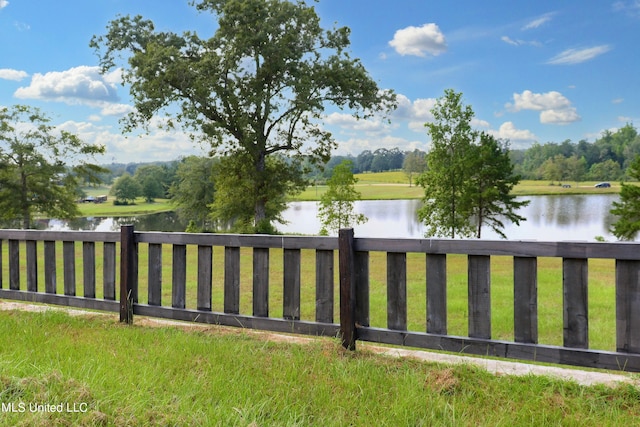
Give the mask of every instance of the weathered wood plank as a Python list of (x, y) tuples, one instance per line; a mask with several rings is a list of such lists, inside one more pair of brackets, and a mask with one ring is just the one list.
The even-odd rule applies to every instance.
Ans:
[(26, 249), (27, 281), (27, 290), (31, 292), (38, 292), (38, 282), (37, 259), (37, 242), (29, 239), (26, 243)]
[(116, 243), (112, 242), (103, 242), (103, 287), (104, 299), (111, 300), (115, 300), (116, 298)]
[(76, 296), (76, 286), (75, 241), (63, 241), (63, 266), (64, 288), (64, 295), (71, 296)]
[(87, 298), (96, 298), (96, 273), (95, 250), (95, 242), (83, 242), (83, 296)]
[(616, 260), (616, 347), (618, 352), (640, 353), (640, 261)]
[(448, 351), (454, 353), (462, 353), (541, 362), (613, 370), (622, 370), (630, 372), (640, 372), (640, 354), (588, 350), (559, 347), (536, 344), (517, 343), (504, 341), (440, 335), (372, 328), (368, 328), (358, 328), (358, 338), (363, 341)]
[(333, 323), (334, 319), (334, 252), (329, 250), (316, 250), (316, 317), (316, 322), (325, 323)]
[(338, 243), (336, 237), (289, 236), (250, 235), (228, 234), (190, 233), (138, 232), (136, 232), (136, 238), (139, 243), (151, 243), (210, 246), (274, 248), (289, 249), (309, 249), (332, 250), (337, 249)]
[(301, 280), (300, 274), (301, 268), (301, 251), (298, 249), (283, 249), (283, 265), (284, 269), (283, 276), (283, 318), (289, 320), (300, 320), (301, 315), (300, 310)]
[(388, 252), (387, 257), (387, 327), (392, 330), (407, 330), (407, 301), (406, 278), (406, 253), (398, 253)]
[(490, 257), (482, 255), (468, 255), (468, 304), (469, 316), (468, 321), (469, 329), (468, 333), (469, 337), (476, 338), (491, 339), (491, 309), (490, 286)]
[(631, 242), (619, 242), (603, 244), (598, 242), (576, 242), (564, 241), (560, 242), (487, 240), (415, 239), (361, 238), (356, 238), (354, 243), (356, 251), (413, 252), (433, 254), (503, 255), (508, 256), (531, 257), (589, 258), (628, 259), (637, 259), (639, 244)]
[(0, 289), (0, 298), (9, 299), (19, 301), (24, 301), (30, 303), (37, 303), (50, 304), (60, 306), (79, 308), (112, 312), (117, 312), (119, 308), (118, 302), (99, 299), (95, 299), (39, 292), (34, 292), (15, 290)]
[(370, 322), (370, 296), (369, 273), (369, 252), (354, 251), (354, 272), (355, 294), (355, 321), (357, 326), (369, 326)]
[[(3, 243), (1, 239), (0, 241), (0, 272), (4, 271), (3, 270)], [(0, 289), (2, 289), (3, 285), (3, 274), (0, 274)]]
[(257, 317), (269, 317), (269, 248), (253, 248), (253, 315)]
[(342, 345), (345, 349), (356, 350), (356, 341), (357, 335), (355, 311), (356, 305), (355, 301), (356, 297), (356, 284), (354, 274), (355, 266), (354, 243), (354, 230), (351, 228), (339, 230), (339, 265), (340, 309), (340, 330)]
[(301, 321), (295, 321), (280, 319), (221, 313), (164, 307), (151, 306), (140, 304), (134, 305), (134, 313), (137, 315), (150, 316), (169, 319), (218, 325), (238, 327), (246, 329), (266, 330), (277, 332), (303, 334), (317, 336), (322, 336), (335, 337), (339, 330), (339, 326), (334, 324), (320, 323)]
[(148, 301), (149, 305), (154, 305), (158, 306), (162, 305), (162, 244), (148, 244)]
[(513, 263), (514, 279), (514, 338), (516, 342), (527, 343), (538, 343), (538, 314), (537, 291), (537, 258), (521, 257), (514, 257)]
[(585, 349), (589, 347), (588, 328), (588, 259), (581, 259), (563, 258), (563, 319), (564, 323), (563, 334), (563, 341), (565, 347)]
[(236, 247), (225, 247), (225, 256), (224, 263), (225, 267), (224, 280), (224, 313), (233, 314), (239, 314), (240, 300), (239, 302), (240, 288), (240, 248)]
[(212, 285), (213, 269), (212, 265), (213, 259), (213, 251), (211, 246), (205, 246), (199, 245), (198, 248), (197, 293), (197, 310), (211, 311), (212, 307)]
[(172, 307), (177, 308), (186, 308), (186, 258), (187, 250), (186, 245), (173, 245), (172, 274)]
[(57, 278), (56, 255), (56, 241), (44, 241), (44, 273), (45, 291), (46, 293), (55, 294), (57, 293)]
[(447, 278), (446, 271), (447, 259), (445, 254), (428, 254), (426, 257), (426, 303), (427, 309), (426, 318), (427, 332), (437, 334), (447, 334)]
[(121, 240), (118, 232), (77, 231), (52, 231), (30, 230), (0, 230), (0, 240), (16, 240), (25, 241), (29, 240), (44, 241), (73, 241), (82, 242), (86, 241), (101, 242), (117, 242)]
[(20, 290), (20, 242), (17, 240), (9, 240), (8, 244), (9, 248), (9, 289), (14, 290)]

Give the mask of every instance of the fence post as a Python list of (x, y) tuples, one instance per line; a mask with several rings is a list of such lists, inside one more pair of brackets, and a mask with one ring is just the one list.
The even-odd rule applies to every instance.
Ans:
[(355, 283), (354, 242), (354, 230), (350, 228), (339, 230), (339, 269), (340, 291), (340, 330), (343, 347), (349, 350), (355, 350), (356, 332), (355, 311), (356, 303), (355, 299), (356, 293)]
[(128, 324), (133, 324), (133, 290), (135, 278), (134, 276), (135, 270), (135, 252), (134, 229), (134, 225), (123, 225), (121, 229), (120, 284), (120, 322), (125, 322)]

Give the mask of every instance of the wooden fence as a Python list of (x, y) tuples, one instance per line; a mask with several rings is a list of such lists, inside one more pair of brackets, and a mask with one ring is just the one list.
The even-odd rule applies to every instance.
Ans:
[[(341, 230), (338, 237), (315, 237), (135, 232), (132, 226), (123, 226), (120, 232), (63, 232), (20, 230), (0, 230), (0, 298), (117, 312), (124, 323), (139, 315), (282, 332), (341, 337), (343, 346), (354, 350), (357, 340), (498, 357), (640, 372), (640, 245), (631, 243), (612, 243), (355, 238), (352, 229)], [(609, 315), (615, 319), (615, 352), (592, 349), (589, 344), (589, 259), (615, 259), (615, 307)], [(562, 259), (562, 346), (538, 344), (538, 261), (542, 256)], [(491, 258), (497, 256), (513, 257), (513, 341), (492, 339)], [(447, 302), (448, 287), (447, 264), (450, 256), (467, 256), (468, 332), (466, 336), (449, 335), (448, 322), (451, 314)], [(408, 330), (407, 255), (415, 253), (424, 255), (425, 329), (420, 331)], [(379, 286), (386, 287), (386, 328), (370, 326), (370, 298)], [(371, 253), (386, 253), (386, 285), (370, 284)], [(274, 284), (274, 260), (271, 255), (276, 252), (281, 253), (281, 275)], [(302, 317), (301, 293), (315, 302)], [(314, 253), (315, 262), (302, 262), (302, 251)], [(271, 293), (278, 293), (279, 307), (274, 307)], [(138, 283), (141, 269), (145, 271), (146, 283)], [(251, 300), (251, 308), (241, 305), (241, 298)], [(220, 310), (214, 310), (213, 300), (220, 301)], [(81, 254), (77, 253), (76, 242), (82, 242)], [(339, 308), (339, 324), (333, 317)], [(62, 276), (62, 290), (58, 285), (58, 276)], [(306, 264), (314, 264), (315, 275)], [(246, 266), (248, 256), (252, 267)]]

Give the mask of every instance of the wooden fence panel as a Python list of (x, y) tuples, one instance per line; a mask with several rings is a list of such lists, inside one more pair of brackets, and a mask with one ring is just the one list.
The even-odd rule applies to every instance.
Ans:
[(225, 247), (225, 257), (224, 262), (225, 266), (224, 283), (224, 313), (231, 314), (239, 314), (240, 300), (239, 301), (240, 289), (240, 247)]
[(514, 338), (515, 342), (524, 343), (538, 343), (538, 314), (537, 291), (537, 258), (531, 257), (514, 257), (513, 263), (514, 279)]
[(37, 258), (37, 241), (33, 240), (27, 240), (26, 244), (27, 284), (27, 291), (33, 292), (37, 292), (38, 285)]
[(399, 253), (387, 252), (387, 319), (388, 329), (395, 330), (407, 330), (407, 301), (406, 278), (406, 253)]
[(149, 243), (148, 248), (148, 305), (158, 306), (162, 306), (162, 244)]
[(355, 295), (355, 319), (357, 325), (364, 326), (370, 326), (370, 299), (369, 276), (369, 252), (355, 251), (354, 254), (354, 273)]
[(588, 328), (588, 259), (583, 259), (563, 258), (563, 265), (563, 342), (565, 347), (589, 349)]
[(253, 315), (257, 317), (269, 317), (269, 248), (253, 248)]
[(55, 294), (57, 293), (57, 277), (56, 254), (56, 241), (44, 241), (44, 271), (45, 291), (46, 293)]
[(63, 263), (64, 285), (64, 295), (71, 296), (76, 296), (76, 280), (75, 257), (75, 241), (63, 241)]
[(95, 250), (95, 242), (83, 242), (83, 296), (87, 298), (96, 298), (96, 273)]
[(325, 323), (333, 323), (334, 319), (334, 252), (331, 250), (316, 250), (316, 317), (316, 322)]
[(104, 242), (103, 247), (103, 285), (104, 299), (109, 300), (116, 300), (116, 244), (113, 242)]
[(447, 283), (446, 268), (447, 262), (446, 255), (442, 254), (428, 254), (426, 257), (426, 289), (427, 309), (426, 318), (427, 332), (435, 334), (447, 334)]
[(177, 308), (186, 308), (186, 245), (181, 245), (175, 244), (173, 247), (172, 272), (172, 307)]
[(469, 316), (468, 321), (469, 327), (468, 336), (474, 338), (491, 339), (491, 309), (490, 286), (490, 257), (483, 255), (468, 255), (468, 308)]
[(640, 353), (640, 261), (616, 260), (616, 343), (617, 351), (632, 353)]
[(301, 251), (298, 249), (283, 249), (283, 266), (284, 270), (283, 277), (283, 318), (289, 320), (300, 320), (301, 315), (300, 310), (301, 280), (300, 276), (301, 268)]
[(12, 290), (20, 290), (20, 247), (19, 249), (20, 243), (18, 240), (9, 240), (9, 288)]
[(210, 311), (212, 310), (212, 281), (213, 269), (212, 265), (213, 255), (213, 251), (211, 246), (198, 245), (198, 259), (197, 282), (197, 310)]

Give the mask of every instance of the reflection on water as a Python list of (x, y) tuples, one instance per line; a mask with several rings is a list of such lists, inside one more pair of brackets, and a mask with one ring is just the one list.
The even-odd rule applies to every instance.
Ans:
[[(510, 240), (595, 240), (596, 236), (601, 236), (610, 241), (617, 240), (608, 231), (615, 218), (609, 213), (612, 202), (618, 199), (618, 195), (584, 195), (534, 196), (523, 198), (531, 201), (529, 205), (519, 210), (519, 214), (528, 219), (518, 226), (511, 223), (505, 223), (505, 233)], [(367, 216), (369, 220), (364, 224), (354, 227), (356, 236), (369, 237), (424, 238), (424, 226), (417, 221), (417, 212), (421, 202), (417, 200), (394, 200), (392, 201), (362, 201), (356, 203), (356, 211)], [(166, 212), (132, 217), (100, 218), (80, 218), (69, 222), (54, 220), (41, 221), (39, 228), (54, 230), (80, 230), (117, 231), (123, 224), (134, 224), (137, 230), (146, 231), (184, 231), (187, 224), (179, 220), (173, 212)], [(289, 223), (279, 226), (279, 230), (284, 233), (305, 234), (317, 234), (321, 227), (317, 217), (318, 208), (316, 202), (295, 202), (290, 204), (282, 217)], [(486, 228), (482, 231), (484, 239), (499, 239), (498, 234)]]

